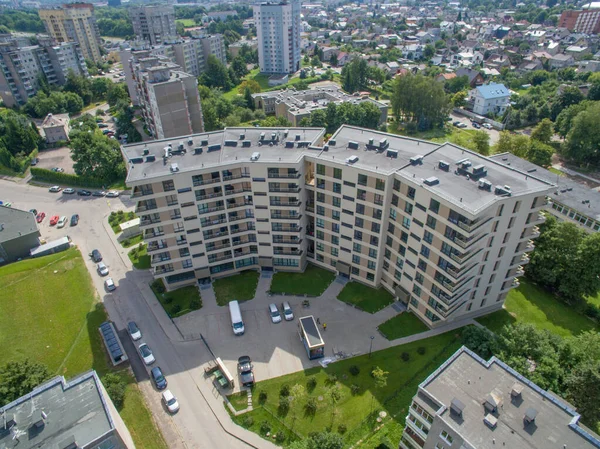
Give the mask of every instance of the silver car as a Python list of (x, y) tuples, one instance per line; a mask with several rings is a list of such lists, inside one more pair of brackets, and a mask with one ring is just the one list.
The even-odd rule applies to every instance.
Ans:
[(105, 276), (109, 274), (109, 271), (106, 265), (102, 262), (101, 262), (97, 264), (97, 269), (98, 273), (102, 276)]

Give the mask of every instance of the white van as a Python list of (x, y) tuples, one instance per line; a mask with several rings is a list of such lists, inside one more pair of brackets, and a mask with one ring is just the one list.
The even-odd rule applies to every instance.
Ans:
[(240, 335), (244, 334), (245, 330), (240, 308), (237, 300), (229, 301), (229, 308), (233, 331), (235, 335)]

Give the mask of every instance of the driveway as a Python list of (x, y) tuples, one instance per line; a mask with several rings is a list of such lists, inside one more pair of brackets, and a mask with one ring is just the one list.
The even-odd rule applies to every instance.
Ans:
[(73, 163), (71, 156), (71, 149), (68, 147), (58, 147), (60, 148), (49, 149), (41, 151), (38, 154), (39, 161), (36, 167), (39, 168), (50, 169), (58, 167), (63, 169), (65, 173), (74, 174)]
[[(478, 130), (471, 125), (471, 120), (467, 117), (463, 115), (458, 114), (453, 111), (450, 113), (450, 117), (452, 117), (452, 122), (459, 121), (467, 125), (467, 127), (462, 129)], [(499, 131), (495, 129), (488, 130), (488, 129), (481, 127), (479, 130), (485, 132), (489, 135), (490, 139), (490, 146), (494, 145), (499, 139)]]

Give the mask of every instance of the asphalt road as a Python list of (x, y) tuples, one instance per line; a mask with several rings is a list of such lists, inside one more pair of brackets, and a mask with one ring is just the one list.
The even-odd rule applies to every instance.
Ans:
[[(151, 279), (150, 272), (130, 270), (123, 259), (123, 251), (116, 243), (103, 224), (112, 210), (132, 209), (133, 205), (127, 197), (110, 199), (51, 193), (45, 188), (0, 180), (0, 200), (12, 202), (14, 208), (28, 210), (34, 208), (47, 214), (40, 227), (41, 237), (51, 240), (68, 235), (82, 252), (94, 284), (112, 320), (119, 329), (124, 329), (128, 321), (135, 320), (143, 333), (142, 341), (147, 343), (155, 354), (156, 362), (163, 370), (168, 380), (168, 387), (179, 400), (181, 407), (180, 412), (173, 416), (168, 415), (162, 407), (159, 394), (141, 370), (148, 370), (132, 351), (132, 344), (126, 343), (127, 352), (132, 361), (132, 367), (149, 406), (157, 421), (170, 448), (245, 448), (250, 447), (226, 433), (222, 428), (199, 389), (199, 365), (209, 358), (207, 349), (199, 342), (173, 342), (167, 337), (143, 295), (142, 289), (146, 288)], [(86, 256), (94, 249), (99, 249), (117, 287), (116, 292), (110, 293), (105, 291), (102, 277), (97, 274), (95, 264)], [(50, 216), (56, 215), (69, 217), (77, 212), (81, 219), (76, 227), (67, 226), (62, 229), (49, 226)]]

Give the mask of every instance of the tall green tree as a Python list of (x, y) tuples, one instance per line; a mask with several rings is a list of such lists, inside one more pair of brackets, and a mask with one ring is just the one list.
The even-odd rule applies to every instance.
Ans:
[(1, 407), (29, 393), (36, 387), (51, 377), (49, 372), (46, 366), (39, 363), (33, 362), (28, 359), (20, 361), (9, 362), (0, 368), (0, 407)]
[(582, 415), (584, 423), (591, 427), (595, 427), (600, 420), (600, 388), (597, 387), (600, 385), (600, 361), (590, 361), (577, 367), (569, 373), (566, 383), (566, 395), (568, 400), (577, 406), (577, 410)]
[(116, 105), (120, 100), (124, 100), (129, 101), (129, 95), (127, 91), (126, 87), (124, 83), (113, 83), (108, 86), (106, 97), (108, 104), (112, 107)]
[(553, 157), (554, 150), (551, 146), (543, 143), (537, 140), (531, 139), (529, 145), (527, 152), (526, 158), (531, 162), (538, 165), (546, 167), (552, 164), (552, 155)]
[(450, 102), (441, 84), (433, 79), (420, 75), (406, 75), (396, 78), (391, 100), (392, 108), (395, 116), (400, 118), (407, 122), (411, 122), (417, 125), (419, 129), (424, 130), (442, 126), (450, 110)]
[(206, 62), (206, 68), (201, 77), (203, 84), (209, 87), (217, 87), (228, 91), (232, 85), (227, 67), (214, 55), (209, 55)]
[(550, 144), (552, 137), (554, 134), (554, 127), (552, 121), (547, 118), (545, 118), (535, 127), (531, 134), (531, 138), (542, 143), (547, 145)]
[(564, 147), (566, 156), (578, 164), (592, 164), (596, 166), (600, 165), (600, 102), (593, 102), (585, 110), (578, 113), (573, 119), (571, 128), (567, 135)]
[(118, 143), (115, 139), (109, 139), (97, 130), (95, 133), (77, 133), (72, 135), (70, 143), (71, 152), (71, 156), (74, 162), (74, 167), (75, 173), (81, 176), (90, 177), (102, 180), (108, 183), (125, 177), (125, 167)]
[(366, 60), (359, 58), (354, 58), (352, 61), (344, 66), (341, 73), (342, 83), (342, 87), (346, 92), (351, 93), (365, 89), (367, 86), (367, 79), (368, 66)]
[(480, 131), (475, 131), (475, 132), (472, 138), (473, 143), (477, 152), (482, 155), (486, 156), (490, 154), (489, 134), (487, 132), (478, 130)]
[(63, 88), (65, 92), (71, 92), (77, 94), (83, 101), (85, 106), (91, 103), (93, 97), (92, 90), (92, 83), (90, 79), (82, 75), (77, 75), (71, 70), (69, 70), (64, 87)]

